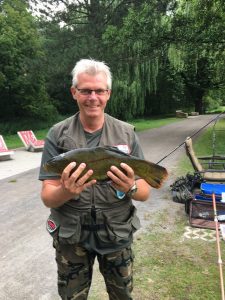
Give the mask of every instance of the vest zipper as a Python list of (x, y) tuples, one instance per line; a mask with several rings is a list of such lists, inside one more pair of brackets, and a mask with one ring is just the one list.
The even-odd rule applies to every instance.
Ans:
[(93, 224), (96, 224), (96, 215), (95, 200), (95, 190), (94, 186), (90, 187), (92, 188), (92, 192), (91, 205), (91, 217)]

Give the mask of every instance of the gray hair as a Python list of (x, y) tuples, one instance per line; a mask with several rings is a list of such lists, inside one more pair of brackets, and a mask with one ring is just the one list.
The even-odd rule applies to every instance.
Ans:
[(75, 88), (76, 87), (78, 80), (78, 75), (82, 73), (86, 73), (90, 75), (95, 75), (99, 73), (103, 73), (106, 77), (107, 83), (107, 88), (110, 89), (111, 89), (112, 83), (112, 76), (110, 70), (110, 68), (103, 62), (97, 61), (93, 59), (81, 59), (81, 60), (77, 62), (71, 73), (72, 77), (72, 84)]

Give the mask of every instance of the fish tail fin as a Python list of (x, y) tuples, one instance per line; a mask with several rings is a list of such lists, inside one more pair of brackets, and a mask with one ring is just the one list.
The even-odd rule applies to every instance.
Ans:
[(156, 189), (160, 188), (162, 184), (166, 179), (168, 175), (168, 174), (167, 170), (163, 167), (161, 166), (148, 161), (140, 160), (133, 168), (135, 172), (136, 175), (143, 179), (151, 186)]

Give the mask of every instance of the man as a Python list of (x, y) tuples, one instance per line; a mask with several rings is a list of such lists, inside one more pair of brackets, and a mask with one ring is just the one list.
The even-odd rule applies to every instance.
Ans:
[[(143, 179), (135, 177), (134, 171), (126, 164), (122, 162), (121, 166), (123, 172), (113, 165), (107, 173), (109, 181), (105, 183), (100, 183), (95, 180), (88, 180), (94, 170), (85, 170), (86, 165), (82, 162), (74, 172), (73, 169), (77, 162), (71, 162), (64, 170), (60, 178), (57, 174), (47, 173), (41, 166), (39, 179), (43, 181), (41, 197), (45, 205), (51, 209), (51, 214), (47, 221), (47, 229), (53, 237), (53, 245), (56, 250), (56, 258), (58, 270), (58, 291), (62, 299), (87, 299), (92, 277), (92, 273), (95, 256), (98, 260), (100, 271), (104, 277), (110, 300), (120, 300), (132, 299), (131, 293), (132, 289), (132, 270), (133, 256), (131, 248), (133, 233), (140, 227), (139, 220), (136, 214), (136, 210), (132, 203), (132, 198), (139, 201), (144, 201), (149, 197), (150, 187)], [(133, 127), (129, 124), (118, 120), (103, 112), (110, 97), (112, 80), (110, 71), (106, 63), (85, 59), (81, 59), (75, 66), (72, 72), (73, 77), (71, 91), (73, 97), (79, 108), (79, 112), (73, 116), (53, 126), (47, 136), (42, 158), (42, 165), (51, 158), (61, 153), (77, 148), (104, 146), (116, 146), (123, 151), (143, 159), (143, 154)], [(84, 171), (83, 176), (79, 175)]]

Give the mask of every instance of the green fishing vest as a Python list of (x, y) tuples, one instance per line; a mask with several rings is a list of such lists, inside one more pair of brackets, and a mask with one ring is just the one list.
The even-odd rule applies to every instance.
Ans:
[[(133, 232), (140, 228), (140, 223), (136, 213), (136, 209), (133, 205), (131, 199), (125, 196), (122, 200), (119, 198), (116, 190), (111, 186), (109, 182), (104, 183), (98, 183), (84, 190), (80, 195), (75, 197), (60, 207), (51, 209), (51, 215), (49, 220), (54, 222), (58, 231), (58, 238), (61, 243), (71, 244), (78, 243), (85, 244), (87, 240), (90, 240), (89, 232), (94, 232), (99, 242), (99, 248), (114, 247), (132, 240)], [(83, 128), (79, 120), (79, 113), (57, 124), (53, 128), (58, 147), (67, 151), (77, 148), (83, 148), (87, 147), (86, 139)], [(131, 125), (116, 119), (106, 114), (105, 115), (105, 120), (100, 141), (99, 146), (108, 146), (127, 145), (129, 149), (132, 149), (134, 138), (134, 127)]]

